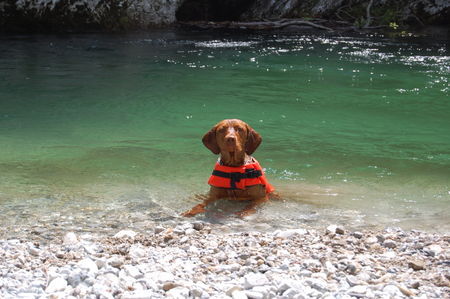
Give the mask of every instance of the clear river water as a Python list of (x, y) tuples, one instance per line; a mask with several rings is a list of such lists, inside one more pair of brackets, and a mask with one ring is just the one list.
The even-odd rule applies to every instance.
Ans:
[(291, 34), (241, 34), (163, 30), (150, 33), (119, 35), (93, 34), (73, 35), (6, 35), (0, 36), (0, 225), (0, 237), (16, 237), (28, 234), (45, 236), (50, 231), (97, 231), (127, 228), (145, 231), (150, 224), (172, 221), (181, 213), (197, 203), (194, 195), (208, 192), (207, 180), (217, 158), (201, 144), (201, 138), (215, 123), (226, 118), (238, 118), (244, 120), (263, 136), (263, 143), (254, 154), (266, 171), (267, 176), (283, 199), (267, 203), (254, 215), (244, 219), (233, 217), (234, 203), (218, 203), (207, 215), (197, 216), (201, 220), (228, 224), (236, 230), (248, 228), (266, 230), (290, 227), (323, 227), (329, 224), (340, 224), (353, 229), (390, 226), (448, 232), (450, 227), (450, 60), (448, 42), (424, 38), (355, 37), (331, 35)]

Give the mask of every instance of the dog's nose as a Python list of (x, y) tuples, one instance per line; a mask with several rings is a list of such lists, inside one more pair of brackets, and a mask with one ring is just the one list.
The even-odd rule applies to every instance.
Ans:
[(236, 137), (234, 136), (227, 136), (225, 139), (227, 143), (232, 144), (236, 143)]

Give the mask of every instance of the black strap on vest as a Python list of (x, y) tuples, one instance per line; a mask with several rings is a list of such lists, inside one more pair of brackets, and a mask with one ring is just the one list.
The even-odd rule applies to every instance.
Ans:
[(262, 171), (251, 168), (248, 168), (250, 169), (245, 169), (245, 173), (235, 172), (227, 173), (229, 172), (224, 172), (217, 170), (213, 170), (212, 175), (225, 178), (229, 178), (231, 180), (230, 183), (231, 189), (239, 189), (236, 187), (236, 183), (239, 183), (241, 179), (253, 178), (257, 178), (262, 176)]

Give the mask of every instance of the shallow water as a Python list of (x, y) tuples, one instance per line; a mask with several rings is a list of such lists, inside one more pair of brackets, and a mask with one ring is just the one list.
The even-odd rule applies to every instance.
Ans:
[(339, 223), (349, 227), (397, 226), (435, 231), (448, 231), (450, 194), (450, 107), (449, 88), (450, 58), (446, 42), (424, 39), (396, 40), (383, 38), (295, 35), (257, 35), (247, 36), (206, 32), (161, 31), (152, 33), (125, 35), (14, 36), (0, 36), (0, 183), (1, 235), (11, 237), (23, 233), (42, 234), (44, 229), (94, 231), (109, 228), (128, 227), (145, 230), (147, 224), (170, 220), (196, 203), (194, 195), (208, 191), (206, 181), (217, 158), (200, 143), (201, 136), (222, 118), (240, 118), (252, 125), (263, 137), (263, 143), (254, 155), (266, 169), (268, 178), (285, 200), (268, 203), (253, 216), (241, 221), (226, 214), (234, 204), (219, 204), (207, 215), (198, 218), (229, 224), (237, 229), (248, 227), (266, 229)]

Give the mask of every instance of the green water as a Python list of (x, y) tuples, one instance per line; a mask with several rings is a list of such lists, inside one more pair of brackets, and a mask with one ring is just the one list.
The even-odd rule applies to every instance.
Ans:
[(293, 35), (261, 35), (244, 36), (219, 33), (191, 33), (176, 31), (163, 31), (153, 33), (130, 35), (6, 36), (0, 37), (0, 202), (2, 234), (7, 235), (42, 221), (78, 222), (78, 227), (90, 227), (86, 215), (98, 223), (93, 227), (102, 227), (104, 219), (113, 219), (121, 225), (137, 227), (141, 224), (127, 218), (146, 220), (171, 219), (197, 202), (193, 195), (207, 191), (206, 181), (217, 158), (201, 144), (201, 136), (222, 118), (241, 118), (263, 135), (263, 143), (254, 155), (266, 169), (268, 178), (285, 200), (267, 204), (254, 216), (242, 221), (231, 217), (207, 216), (206, 220), (266, 228), (340, 223), (349, 227), (391, 226), (448, 231), (450, 199), (450, 106), (449, 90), (450, 58), (446, 42), (424, 39), (396, 40), (381, 38)]

